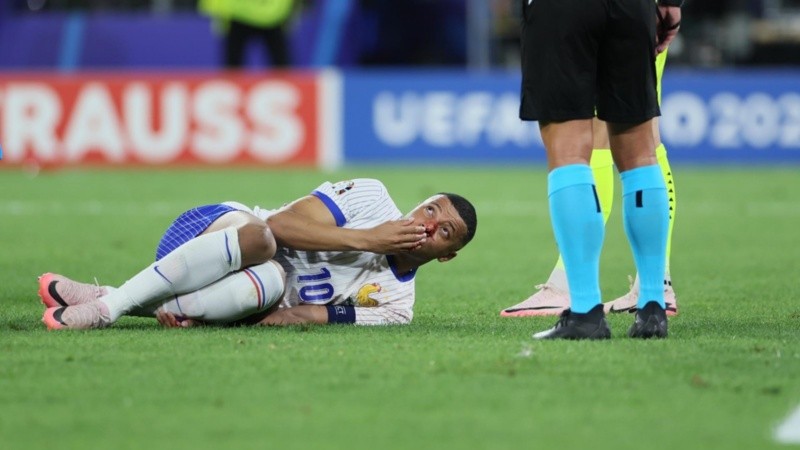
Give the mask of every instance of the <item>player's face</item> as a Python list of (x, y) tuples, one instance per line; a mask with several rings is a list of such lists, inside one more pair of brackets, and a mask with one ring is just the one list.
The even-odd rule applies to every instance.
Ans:
[(437, 259), (445, 261), (455, 256), (455, 252), (461, 248), (463, 240), (467, 233), (467, 226), (446, 196), (442, 195), (437, 195), (426, 200), (407, 215), (415, 219), (415, 223), (424, 224), (427, 237), (426, 241), (413, 253), (422, 254), (431, 259)]

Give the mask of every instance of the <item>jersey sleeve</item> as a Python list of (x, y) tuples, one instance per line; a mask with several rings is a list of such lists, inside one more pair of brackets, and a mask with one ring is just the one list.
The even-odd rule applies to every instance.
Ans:
[(370, 325), (374, 326), (381, 325), (396, 325), (407, 324), (411, 322), (413, 318), (413, 310), (411, 306), (406, 307), (399, 305), (385, 305), (378, 307), (355, 307), (355, 325)]
[(409, 324), (413, 318), (413, 308), (415, 301), (415, 281), (412, 276), (405, 280), (399, 280), (390, 272), (384, 272), (381, 278), (373, 279), (377, 282), (363, 284), (352, 300), (355, 306), (355, 324), (360, 325), (374, 325)]
[(358, 220), (369, 218), (375, 220), (382, 221), (398, 219), (399, 213), (385, 186), (379, 180), (371, 179), (354, 179), (332, 183), (327, 181), (314, 190), (311, 194), (321, 199), (335, 218), (337, 226), (341, 227)]

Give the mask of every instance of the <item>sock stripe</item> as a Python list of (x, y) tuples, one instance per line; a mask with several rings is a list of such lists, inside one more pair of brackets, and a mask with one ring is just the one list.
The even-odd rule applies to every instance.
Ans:
[(185, 317), (185, 315), (180, 304), (180, 303), (178, 295), (174, 295), (174, 300), (179, 312), (182, 317)]
[(250, 278), (251, 282), (255, 285), (257, 293), (258, 301), (258, 309), (261, 310), (264, 306), (265, 300), (265, 289), (262, 281), (255, 272), (249, 269), (245, 269), (243, 272)]
[(638, 190), (635, 194), (636, 195), (635, 204), (637, 208), (642, 208), (643, 206), (643, 192), (642, 190)]
[(232, 255), (229, 246), (229, 241), (227, 233), (224, 234), (225, 238), (225, 245), (227, 253), (228, 263), (229, 265), (232, 261)]
[(596, 210), (598, 213), (602, 213), (601, 205), (598, 194), (597, 193), (596, 185), (592, 184), (592, 189), (594, 196), (596, 206)]

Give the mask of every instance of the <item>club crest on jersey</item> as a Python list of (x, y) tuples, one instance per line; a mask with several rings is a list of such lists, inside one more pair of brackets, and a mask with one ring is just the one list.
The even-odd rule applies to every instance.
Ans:
[(364, 285), (359, 288), (355, 297), (355, 306), (368, 307), (373, 307), (378, 306), (379, 302), (370, 296), (375, 293), (381, 292), (382, 288), (378, 283), (370, 283)]
[(350, 190), (354, 187), (354, 181), (342, 181), (335, 183), (332, 187), (337, 195), (341, 195)]

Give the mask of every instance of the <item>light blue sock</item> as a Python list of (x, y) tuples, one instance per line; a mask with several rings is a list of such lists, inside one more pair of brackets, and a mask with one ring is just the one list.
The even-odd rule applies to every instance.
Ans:
[(648, 301), (656, 301), (664, 308), (663, 286), (666, 256), (666, 250), (669, 222), (669, 204), (662, 173), (659, 165), (649, 165), (626, 171), (621, 173), (623, 200), (623, 221), (626, 234), (630, 243), (640, 280), (640, 292), (637, 307), (642, 308)]
[(600, 303), (599, 272), (599, 262), (604, 236), (604, 223), (591, 169), (588, 165), (575, 164), (560, 167), (551, 171), (548, 176), (548, 191), (551, 220), (555, 236), (566, 270), (571, 300), (571, 311), (578, 313), (586, 313)]

